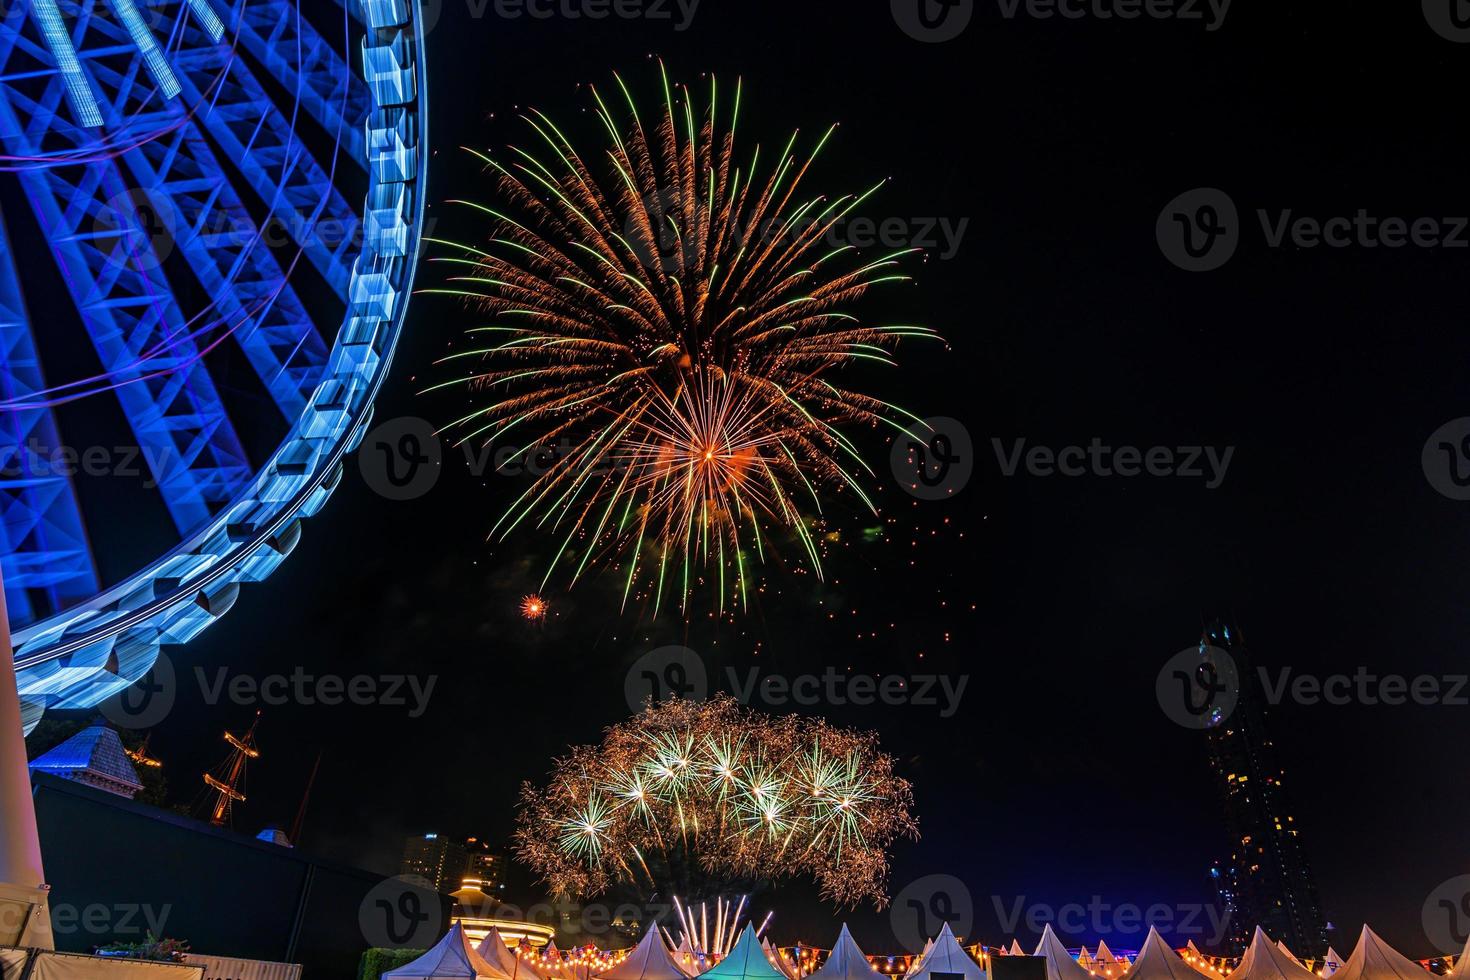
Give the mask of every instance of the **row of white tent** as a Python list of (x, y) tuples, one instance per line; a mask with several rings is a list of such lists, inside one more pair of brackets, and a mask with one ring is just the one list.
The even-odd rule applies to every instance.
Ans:
[[(708, 971), (681, 964), (666, 946), (656, 925), (650, 926), (640, 942), (617, 964), (594, 974), (587, 980), (688, 980), (697, 975), (702, 980), (795, 980), (772, 948), (747, 924), (732, 950)], [(562, 971), (552, 969), (553, 977), (543, 977), (511, 951), (494, 928), (475, 948), (458, 923), (441, 941), (418, 960), (383, 974), (384, 980), (557, 980)], [(1345, 961), (1330, 951), (1324, 972), (1334, 980), (1425, 980), (1427, 971), (1392, 948), (1365, 925), (1355, 951)], [(946, 923), (907, 972), (904, 980), (934, 980), (937, 973), (951, 980), (956, 973), (966, 980), (989, 980), (986, 972), (959, 943)], [(1224, 980), (1321, 980), (1258, 928), (1242, 961)], [(1220, 980), (1185, 961), (1152, 927), (1135, 961), (1127, 969), (1127, 980)], [(828, 958), (808, 980), (893, 980), (874, 968), (844, 924)], [(1118, 963), (1104, 945), (1089, 961), (1092, 969), (1074, 960), (1048, 924), (1033, 954), (1045, 960), (1048, 980), (1097, 980), (1096, 965), (1106, 959)], [(1470, 946), (1469, 942), (1448, 980), (1470, 980)], [(1023, 950), (1013, 941), (1009, 954), (1018, 955)]]

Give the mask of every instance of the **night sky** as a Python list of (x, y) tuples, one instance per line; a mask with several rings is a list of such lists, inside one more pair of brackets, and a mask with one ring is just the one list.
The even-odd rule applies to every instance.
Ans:
[[(877, 731), (914, 787), (923, 839), (895, 847), (893, 890), (929, 873), (957, 874), (972, 892), (978, 939), (1002, 941), (996, 903), (1205, 902), (1209, 861), (1227, 852), (1202, 737), (1170, 722), (1154, 698), (1155, 674), (1216, 615), (1234, 617), (1259, 664), (1312, 673), (1464, 673), (1466, 507), (1431, 487), (1419, 460), (1430, 433), (1466, 412), (1465, 249), (1270, 247), (1255, 212), (1444, 219), (1468, 213), (1462, 99), (1470, 49), (1438, 38), (1416, 4), (1236, 4), (1217, 31), (1198, 21), (1007, 18), (988, 0), (957, 40), (923, 44), (903, 32), (886, 4), (702, 0), (685, 31), (674, 20), (505, 19), (463, 0), (439, 0), (430, 46), (433, 234), (471, 238), (484, 228), (439, 201), (493, 192), (458, 146), (497, 147), (525, 137), (516, 109), (535, 104), (587, 145), (599, 139), (583, 83), (608, 84), (615, 69), (654, 101), (659, 56), (679, 79), (744, 77), (748, 141), (841, 124), (814, 181), (841, 194), (891, 177), (864, 214), (967, 224), (953, 257), (940, 245), (876, 306), (941, 330), (949, 348), (914, 343), (871, 386), (921, 415), (959, 418), (974, 442), (974, 479), (948, 502), (918, 502), (897, 486), (881, 439), (871, 444), (882, 518), (838, 507), (825, 584), (776, 565), (754, 609), (736, 621), (619, 610), (620, 578), (547, 589), (552, 612), (544, 626), (522, 621), (516, 605), (539, 585), (550, 541), (531, 530), (492, 545), (486, 534), (522, 485), (447, 456), (436, 487), (412, 502), (387, 501), (367, 487), (355, 464), (290, 561), (173, 660), (184, 684), (151, 744), (184, 802), (255, 708), (205, 702), (191, 672), (412, 674), (437, 681), (421, 718), (395, 707), (266, 706), (239, 828), (291, 821), (318, 748), (325, 752), (301, 843), (329, 856), (393, 874), (404, 834), (426, 831), (507, 839), (518, 784), (544, 776), (554, 755), (627, 715), (624, 676), (641, 653), (678, 642), (704, 653), (712, 669), (968, 675), (955, 714), (917, 705), (804, 709)], [(1439, 882), (1467, 870), (1466, 708), (1281, 705), (1270, 715), (1338, 949), (1346, 954), (1365, 919), (1407, 954), (1430, 955), (1420, 910)], [(1220, 487), (1195, 478), (1004, 476), (991, 443), (1084, 447), (1096, 437), (1110, 446), (1235, 448)], [(449, 375), (434, 364), (473, 319), (440, 297), (416, 299), (377, 418), (453, 419), (463, 397), (416, 393)], [(1241, 210), (1242, 244), (1221, 270), (1185, 273), (1161, 254), (1154, 226), (1167, 201), (1198, 186), (1223, 189)], [(828, 942), (840, 915), (799, 885), (764, 897), (778, 941)], [(855, 936), (873, 953), (895, 949), (888, 914), (853, 913)], [(420, 285), (438, 285), (441, 268), (421, 268)]]

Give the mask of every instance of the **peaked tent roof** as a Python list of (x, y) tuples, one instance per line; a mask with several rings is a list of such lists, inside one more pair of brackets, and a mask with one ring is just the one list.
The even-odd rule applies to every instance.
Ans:
[(754, 927), (748, 922), (734, 947), (719, 963), (701, 975), (715, 980), (787, 980), (784, 974), (770, 963), (755, 934)]
[(529, 965), (521, 960), (506, 944), (498, 929), (492, 925), (476, 950), (486, 961), (498, 968), (498, 972), (501, 976), (518, 980), (543, 980), (540, 974)]
[(1200, 973), (1190, 966), (1166, 944), (1155, 928), (1151, 926), (1141, 949), (1128, 974), (1128, 980), (1198, 980)]
[(1279, 942), (1274, 944), (1258, 925), (1250, 944), (1237, 968), (1227, 976), (1227, 980), (1312, 980), (1316, 975), (1305, 969)]
[(783, 961), (779, 952), (771, 943), (768, 937), (761, 937), (761, 947), (766, 956), (768, 961), (790, 980), (796, 980), (794, 971)]
[(1044, 927), (1042, 935), (1033, 955), (1046, 959), (1047, 980), (1091, 980), (1091, 973), (1072, 958), (1048, 922)]
[(1008, 955), (1026, 955), (1017, 940), (1013, 938), (1012, 942), (1007, 951)]
[(1330, 977), (1345, 964), (1345, 960), (1333, 947), (1329, 946), (1323, 964), (1324, 976)]
[(847, 924), (843, 923), (832, 950), (821, 969), (810, 975), (806, 980), (888, 980), (884, 976), (872, 967), (865, 954), (851, 936)]
[(919, 980), (931, 980), (931, 973), (962, 974), (966, 980), (988, 980), (988, 975), (959, 944), (946, 922), (927, 953), (910, 976)]
[(651, 924), (641, 940), (620, 964), (596, 975), (601, 980), (686, 980), (686, 975), (678, 966), (670, 955), (659, 933), (657, 924)]
[(1416, 963), (1403, 956), (1385, 942), (1365, 924), (1362, 930), (1357, 947), (1341, 968), (1334, 973), (1335, 980), (1422, 980), (1426, 971)]
[[(1465, 948), (1455, 962), (1454, 967), (1449, 976), (1455, 980), (1470, 980), (1470, 940), (1467, 940)], [(1328, 954), (1332, 956), (1330, 948)]]
[(1099, 963), (1117, 962), (1117, 958), (1111, 951), (1104, 940), (1100, 940), (1099, 944), (1092, 958)]
[(1300, 959), (1293, 954), (1289, 948), (1281, 940), (1277, 940), (1275, 944), (1279, 950), (1299, 964), (1301, 963)]
[(933, 946), (933, 939), (928, 937), (920, 953), (915, 959), (911, 961), (910, 965), (904, 976), (906, 980), (914, 974), (922, 963), (923, 959), (927, 956)]
[(460, 924), (456, 923), (440, 941), (416, 960), (382, 974), (383, 980), (477, 980), (502, 980), (503, 974), (497, 967), (489, 963), (472, 948)]

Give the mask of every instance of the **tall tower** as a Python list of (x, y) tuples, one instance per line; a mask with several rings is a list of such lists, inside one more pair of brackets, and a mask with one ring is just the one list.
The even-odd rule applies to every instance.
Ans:
[(204, 773), (203, 779), (207, 787), (206, 793), (214, 797), (210, 809), (210, 823), (216, 825), (228, 825), (234, 803), (245, 801), (243, 789), (247, 762), (260, 756), (255, 744), (255, 732), (261, 714), (257, 712), (251, 726), (243, 737), (237, 737), (226, 730), (224, 738), (232, 747), (231, 753), (219, 767), (211, 773)]
[(1232, 658), (1240, 689), (1237, 706), (1206, 733), (1211, 767), (1221, 801), (1231, 852), (1210, 871), (1230, 915), (1227, 936), (1230, 953), (1243, 952), (1256, 925), (1303, 957), (1321, 961), (1326, 952), (1328, 927), (1288, 793), (1286, 778), (1267, 727), (1265, 695), (1239, 630), (1224, 620), (1209, 624), (1200, 640), (1201, 652), (1208, 660), (1208, 648), (1222, 650)]

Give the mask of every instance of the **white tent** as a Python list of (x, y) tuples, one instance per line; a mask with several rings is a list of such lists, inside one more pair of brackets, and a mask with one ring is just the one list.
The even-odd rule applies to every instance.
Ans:
[(844, 922), (830, 954), (821, 969), (810, 975), (806, 980), (888, 980), (884, 976), (872, 967), (865, 954), (851, 936), (847, 926)]
[(1013, 938), (1012, 942), (1007, 951), (1007, 955), (1025, 955), (1024, 951), (1017, 940)]
[(734, 947), (719, 963), (701, 975), (712, 980), (786, 980), (785, 975), (769, 962), (751, 924), (747, 923)]
[(651, 924), (642, 939), (622, 962), (606, 971), (596, 974), (597, 980), (686, 980), (686, 976), (669, 953), (660, 935), (657, 924)]
[(1324, 959), (1322, 977), (1332, 977), (1345, 963), (1345, 959), (1338, 954), (1335, 949), (1330, 946)]
[(1300, 965), (1301, 961), (1300, 958), (1296, 957), (1284, 943), (1283, 941), (1277, 940), (1275, 944), (1282, 953), (1289, 957)]
[(1334, 980), (1423, 980), (1426, 971), (1416, 963), (1403, 956), (1385, 942), (1365, 924), (1362, 930), (1357, 947), (1345, 963), (1334, 975)]
[(1454, 980), (1470, 980), (1470, 940), (1467, 940), (1466, 947), (1455, 962), (1454, 967), (1449, 976)]
[(1047, 923), (1033, 955), (1044, 958), (1046, 962), (1047, 980), (1091, 980), (1091, 975), (1087, 969), (1071, 958), (1065, 947), (1052, 929), (1050, 923)]
[(1200, 974), (1189, 965), (1165, 943), (1155, 928), (1151, 926), (1148, 934), (1128, 975), (1128, 980), (1198, 980)]
[(484, 960), (498, 968), (500, 975), (518, 980), (543, 980), (540, 974), (511, 950), (495, 927), (491, 926), (476, 950)]
[(1112, 966), (1118, 963), (1116, 956), (1112, 952), (1104, 940), (1100, 940), (1099, 944), (1093, 956), (1093, 961), (1099, 969)]
[(931, 974), (962, 974), (965, 980), (988, 980), (988, 975), (959, 944), (946, 921), (930, 948), (910, 976), (916, 980), (932, 980)]
[(1092, 955), (1084, 944), (1080, 949), (1078, 959), (1078, 963), (1086, 969), (1091, 970), (1094, 961)]
[(768, 961), (790, 980), (796, 980), (796, 971), (794, 967), (784, 961), (779, 952), (770, 942), (769, 937), (761, 937), (761, 947), (766, 956)]
[(928, 954), (933, 946), (933, 938), (927, 938), (919, 956), (912, 961), (905, 974), (905, 980), (910, 977), (916, 972), (923, 960)]
[(1258, 925), (1248, 948), (1238, 966), (1226, 980), (1312, 980), (1316, 976), (1306, 969), (1279, 943), (1274, 944)]
[(460, 924), (456, 923), (436, 945), (412, 962), (381, 974), (384, 980), (505, 980), (505, 974), (496, 966), (486, 961), (470, 944)]

